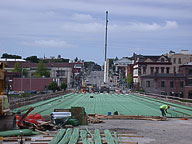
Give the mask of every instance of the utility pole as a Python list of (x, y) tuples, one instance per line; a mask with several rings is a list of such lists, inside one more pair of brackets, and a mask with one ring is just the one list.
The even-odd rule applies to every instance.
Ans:
[(105, 36), (105, 55), (104, 68), (104, 84), (107, 84), (108, 82), (108, 70), (107, 57), (107, 33), (108, 19), (108, 11), (106, 11), (106, 23)]

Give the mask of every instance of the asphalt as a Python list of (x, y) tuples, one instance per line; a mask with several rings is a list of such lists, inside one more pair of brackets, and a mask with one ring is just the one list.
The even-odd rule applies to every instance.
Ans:
[[(191, 144), (192, 142), (192, 136), (191, 138), (192, 131), (191, 126), (192, 128), (192, 119), (187, 120), (173, 119), (169, 119), (166, 121), (159, 121), (139, 120), (104, 120), (105, 123), (94, 124), (90, 124), (88, 125), (88, 129), (92, 130), (97, 128), (101, 131), (105, 129), (109, 129), (110, 131), (125, 132), (136, 132), (136, 134), (132, 134), (132, 135), (143, 136), (142, 138), (133, 137), (123, 138), (123, 137), (118, 140), (122, 141), (133, 142), (138, 142), (138, 144)], [(87, 126), (80, 126), (80, 128), (84, 128)]]

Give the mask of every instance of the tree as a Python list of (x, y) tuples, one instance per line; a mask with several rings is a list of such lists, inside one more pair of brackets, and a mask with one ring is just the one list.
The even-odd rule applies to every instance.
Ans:
[(22, 71), (22, 75), (25, 75), (23, 76), (28, 77), (29, 71), (28, 73), (27, 69), (23, 68)]
[(115, 61), (119, 60), (118, 59), (117, 55), (116, 58), (113, 60)]
[(77, 56), (74, 61), (77, 62), (78, 60)]
[(132, 88), (133, 82), (133, 75), (134, 74), (130, 73), (127, 78), (127, 82), (129, 86), (129, 88)]
[(12, 59), (10, 58), (15, 59), (21, 59), (22, 57), (17, 55), (13, 55), (5, 53), (4, 54), (3, 53), (1, 58), (9, 58)]
[(45, 66), (43, 62), (41, 61), (38, 65), (37, 70), (35, 72), (35, 77), (44, 77), (42, 76), (46, 77), (50, 77), (50, 73), (46, 67)]
[(14, 66), (14, 70), (13, 68), (12, 72), (21, 72), (22, 71), (22, 67), (19, 62), (16, 62)]
[(33, 63), (38, 63), (39, 62), (39, 58), (38, 60), (37, 56), (32, 56), (28, 57), (24, 60), (29, 61)]
[(114, 64), (114, 59), (109, 59), (109, 69), (112, 69)]
[(29, 73), (24, 67), (23, 69), (19, 62), (16, 62), (14, 66), (14, 70), (13, 68), (12, 72), (20, 72), (23, 77), (23, 74), (26, 78), (27, 77)]
[(67, 84), (65, 83), (61, 83), (61, 89), (62, 89), (66, 90), (67, 86)]
[(53, 90), (55, 92), (57, 90), (59, 90), (58, 84), (54, 81), (52, 82), (48, 85), (48, 88), (49, 90)]

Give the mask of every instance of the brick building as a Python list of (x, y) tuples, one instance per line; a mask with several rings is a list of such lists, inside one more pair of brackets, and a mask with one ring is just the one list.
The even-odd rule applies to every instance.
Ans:
[(185, 98), (189, 98), (192, 99), (192, 62), (185, 64), (181, 66), (180, 65), (179, 72), (185, 75), (186, 79), (185, 78), (185, 83), (184, 90), (185, 88), (184, 92), (184, 96)]
[[(73, 65), (72, 63), (62, 62), (47, 62), (49, 63), (44, 63), (45, 66), (50, 73), (50, 77), (55, 79), (60, 87), (62, 82), (67, 83), (68, 87), (71, 87), (73, 79), (73, 73), (74, 75), (73, 71), (72, 73)], [(34, 63), (28, 62), (24, 60), (14, 59), (0, 59), (0, 61), (4, 61), (5, 63), (5, 70), (8, 72), (12, 72), (12, 71), (14, 68), (15, 63), (17, 62), (21, 65), (22, 69), (26, 69), (27, 70), (29, 74), (28, 77), (34, 77), (34, 74), (38, 66), (38, 63)], [(21, 75), (22, 77), (22, 74)]]
[(134, 85), (136, 88), (140, 88), (141, 86), (141, 77), (147, 75), (153, 75), (154, 73), (161, 74), (169, 74), (170, 72), (171, 67), (171, 63), (168, 57), (163, 55), (159, 56), (150, 56), (138, 55), (134, 54), (133, 59), (134, 63), (133, 66), (133, 79)]
[(167, 95), (179, 97), (184, 97), (184, 93), (185, 87), (184, 89), (185, 83), (185, 75), (183, 74), (166, 74), (154, 73), (156, 74), (144, 75), (146, 76), (141, 76), (141, 78), (142, 84), (141, 82), (142, 88), (146, 91), (144, 92), (159, 94), (163, 95)]
[(12, 90), (15, 91), (46, 91), (48, 86), (54, 79), (52, 78), (13, 78)]

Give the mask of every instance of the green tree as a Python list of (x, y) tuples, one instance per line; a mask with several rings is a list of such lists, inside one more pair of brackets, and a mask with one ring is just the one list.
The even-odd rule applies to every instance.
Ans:
[(54, 81), (52, 82), (48, 85), (48, 88), (49, 90), (53, 90), (55, 92), (57, 90), (59, 90), (58, 84)]
[(77, 56), (74, 61), (77, 62), (78, 60)]
[(62, 89), (66, 90), (67, 86), (67, 84), (65, 83), (61, 83), (61, 89)]
[(13, 68), (12, 72), (20, 72), (22, 76), (23, 76), (27, 77), (29, 73), (24, 67), (23, 69), (19, 62), (16, 62), (14, 66), (14, 70)]
[(12, 72), (21, 72), (22, 71), (22, 67), (19, 62), (16, 62), (14, 66), (14, 70), (13, 68)]
[(133, 82), (133, 75), (134, 74), (130, 73), (127, 78), (127, 82), (129, 86), (129, 88), (132, 88)]
[(50, 73), (46, 67), (45, 66), (43, 62), (41, 60), (40, 63), (39, 63), (36, 71), (35, 72), (35, 77), (41, 77), (45, 76), (46, 77), (50, 77)]
[(29, 57), (28, 57), (24, 60), (34, 63), (38, 63), (39, 62), (39, 58), (38, 60), (37, 56), (31, 56)]
[(13, 55), (5, 53), (1, 55), (3, 56), (0, 58), (4, 58), (17, 59), (21, 59), (22, 57), (17, 55)]
[(112, 69), (114, 64), (114, 59), (109, 59), (109, 69)]
[(25, 75), (23, 76), (28, 77), (29, 73), (27, 70), (28, 69), (23, 68), (22, 75)]

